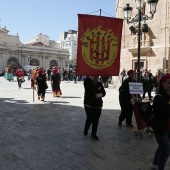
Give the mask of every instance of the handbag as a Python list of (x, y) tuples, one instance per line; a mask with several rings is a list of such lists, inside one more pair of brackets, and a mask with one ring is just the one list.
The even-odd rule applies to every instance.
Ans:
[(23, 76), (21, 79), (22, 84), (24, 81), (25, 83), (25, 80)]

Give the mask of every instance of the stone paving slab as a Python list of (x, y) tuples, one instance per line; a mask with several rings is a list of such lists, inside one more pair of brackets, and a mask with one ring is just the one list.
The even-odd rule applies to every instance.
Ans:
[[(30, 87), (30, 81), (26, 80), (26, 82), (22, 84), (22, 89), (18, 89), (16, 78), (12, 81), (9, 82), (2, 77), (0, 77), (0, 159), (0, 170), (149, 170), (152, 160), (154, 152), (157, 146), (154, 137), (150, 136), (145, 136), (142, 138), (134, 134), (135, 128), (131, 129), (123, 125), (120, 129), (117, 124), (120, 108), (118, 100), (118, 90), (111, 85), (106, 90), (107, 95), (103, 98), (104, 102), (104, 106), (100, 120), (98, 130), (99, 141), (94, 141), (90, 136), (91, 130), (89, 130), (89, 134), (86, 138), (83, 134), (83, 130), (86, 116), (83, 106), (83, 99), (84, 91), (82, 82), (75, 83), (73, 82), (62, 82), (61, 87), (63, 94), (61, 97), (53, 98), (50, 83), (48, 82), (49, 89), (47, 89), (46, 98), (46, 102), (43, 103), (37, 100), (36, 90), (34, 93), (34, 103), (33, 100), (33, 91)], [(166, 170), (170, 170), (170, 161), (167, 162)], [(135, 125), (135, 121), (133, 118), (133, 122)]]

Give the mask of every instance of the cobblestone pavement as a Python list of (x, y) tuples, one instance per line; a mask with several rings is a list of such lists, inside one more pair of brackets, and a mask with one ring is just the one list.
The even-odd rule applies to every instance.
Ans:
[[(111, 85), (106, 90), (107, 95), (104, 99), (103, 97), (104, 103), (103, 111), (100, 120), (98, 130), (99, 142), (90, 138), (91, 129), (87, 137), (86, 138), (83, 134), (84, 123), (86, 118), (83, 106), (83, 97), (84, 91), (82, 82), (75, 83), (73, 82), (62, 82), (61, 87), (63, 94), (61, 97), (55, 98), (52, 95), (50, 83), (48, 82), (49, 87), (46, 94), (46, 102), (38, 101), (36, 91), (34, 92), (35, 100), (33, 103), (33, 91), (30, 87), (30, 83), (27, 79), (22, 85), (22, 89), (18, 89), (16, 78), (12, 81), (9, 82), (2, 77), (0, 77), (0, 170), (149, 170), (152, 160), (154, 152), (157, 146), (154, 137), (145, 135), (143, 138), (134, 134), (135, 128), (130, 128), (123, 124), (123, 125), (120, 129), (117, 124), (120, 111), (118, 100), (118, 90)], [(167, 164), (166, 170), (170, 170), (170, 161)], [(136, 126), (135, 120), (133, 120), (134, 125)]]

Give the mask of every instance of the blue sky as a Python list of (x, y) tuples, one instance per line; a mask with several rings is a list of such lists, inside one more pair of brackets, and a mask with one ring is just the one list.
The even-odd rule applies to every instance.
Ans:
[(23, 43), (28, 40), (34, 37), (35, 35), (40, 33), (48, 35), (50, 38), (50, 40), (58, 40), (60, 32), (68, 31), (69, 29), (78, 30), (78, 19), (77, 14), (85, 14), (100, 15), (100, 9), (102, 10), (101, 15), (104, 16), (115, 17), (115, 12), (116, 0), (47, 0), (0, 0), (0, 25), (2, 29), (5, 25), (9, 31), (9, 35), (15, 35), (18, 33), (20, 37), (20, 41)]

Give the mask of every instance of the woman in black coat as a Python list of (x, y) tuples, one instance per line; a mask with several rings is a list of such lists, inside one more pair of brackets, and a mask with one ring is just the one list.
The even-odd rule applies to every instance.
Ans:
[(92, 132), (91, 137), (96, 140), (100, 140), (99, 139), (96, 134), (97, 133), (97, 129), (99, 120), (101, 113), (103, 104), (102, 97), (104, 97), (106, 93), (104, 88), (101, 82), (98, 81), (99, 77), (97, 76), (89, 76), (86, 80), (85, 78), (84, 85), (85, 90), (84, 97), (84, 105), (86, 113), (87, 118), (85, 124), (84, 131), (84, 135), (87, 136), (90, 125), (92, 124)]
[(60, 97), (62, 94), (60, 87), (61, 80), (61, 76), (60, 76), (58, 67), (56, 66), (54, 66), (52, 70), (53, 74), (52, 72), (51, 79), (51, 83), (53, 95), (55, 97)]
[(41, 101), (43, 101), (44, 103), (46, 89), (48, 88), (46, 81), (46, 77), (43, 70), (41, 69), (40, 69), (36, 72), (38, 72), (38, 76), (36, 77), (37, 91), (38, 99), (39, 101), (41, 97)]
[(163, 76), (160, 81), (160, 85), (158, 93), (154, 98), (153, 105), (154, 116), (152, 118), (152, 126), (154, 133), (155, 138), (158, 144), (158, 147), (155, 153), (155, 154), (152, 167), (153, 168), (160, 170), (164, 170), (165, 165), (170, 153), (170, 74), (167, 74)]
[(118, 124), (121, 128), (122, 124), (122, 123), (125, 119), (126, 121), (126, 125), (133, 128), (132, 119), (133, 108), (132, 106), (131, 99), (132, 97), (135, 101), (136, 100), (135, 96), (130, 94), (129, 87), (129, 82), (136, 82), (134, 78), (134, 70), (129, 70), (127, 73), (128, 76), (123, 82), (119, 89), (119, 101), (121, 109), (121, 112), (119, 118)]

